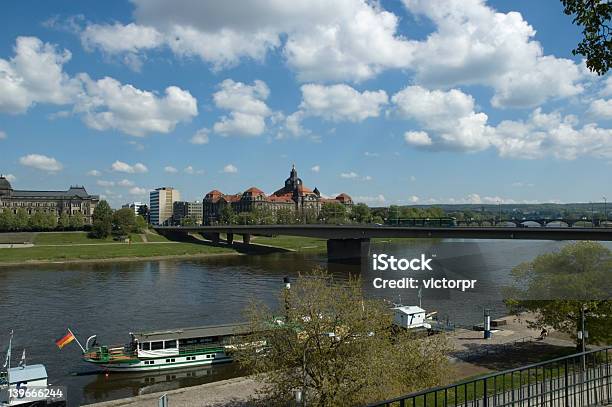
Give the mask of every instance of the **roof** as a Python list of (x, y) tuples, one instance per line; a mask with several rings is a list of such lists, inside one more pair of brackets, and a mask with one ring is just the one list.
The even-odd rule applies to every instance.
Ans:
[(37, 364), (33, 365), (29, 365), (21, 367), (14, 367), (9, 370), (10, 380), (11, 384), (22, 382), (44, 379), (48, 377), (45, 366), (41, 364)]
[(0, 190), (8, 190), (12, 189), (10, 182), (3, 176), (0, 176)]
[(335, 197), (336, 200), (352, 200), (350, 196), (345, 193), (342, 193)]
[(284, 194), (286, 195), (275, 196), (277, 195), (272, 195), (268, 197), (267, 198), (268, 201), (273, 202), (283, 202), (294, 203), (291, 194)]
[(425, 310), (417, 306), (401, 306), (393, 308), (394, 310), (398, 310), (408, 315), (420, 313), (425, 313)]
[(84, 187), (71, 187), (66, 191), (41, 191), (19, 190), (14, 190), (12, 194), (12, 198), (21, 198), (19, 197), (28, 198), (33, 197), (54, 198), (58, 199), (59, 198), (67, 199), (75, 197), (75, 196), (84, 199), (98, 199), (98, 195), (89, 195)]
[(141, 342), (155, 341), (175, 339), (184, 339), (204, 337), (227, 336), (246, 334), (250, 332), (250, 325), (247, 323), (237, 323), (233, 324), (212, 325), (197, 327), (183, 328), (171, 330), (133, 333), (134, 338)]

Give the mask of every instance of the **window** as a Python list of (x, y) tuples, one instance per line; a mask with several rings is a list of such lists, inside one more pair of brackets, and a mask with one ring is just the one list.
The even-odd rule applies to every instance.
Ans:
[(151, 342), (151, 350), (158, 350), (163, 349), (163, 341), (159, 341), (155, 342)]
[(140, 346), (141, 346), (140, 349), (142, 350), (146, 350), (146, 351), (150, 350), (150, 343), (148, 342), (144, 342), (146, 343), (141, 343)]
[(165, 341), (165, 349), (172, 349), (177, 347), (177, 341), (175, 340), (171, 340), (169, 341)]

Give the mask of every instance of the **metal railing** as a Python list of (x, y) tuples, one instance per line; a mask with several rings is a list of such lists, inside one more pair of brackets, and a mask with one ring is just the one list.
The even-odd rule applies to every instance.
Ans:
[(410, 407), (449, 407), (454, 406), (477, 407), (571, 407), (607, 405), (612, 402), (612, 347), (575, 354), (492, 374), (446, 386), (434, 388), (371, 404), (367, 407), (389, 406)]

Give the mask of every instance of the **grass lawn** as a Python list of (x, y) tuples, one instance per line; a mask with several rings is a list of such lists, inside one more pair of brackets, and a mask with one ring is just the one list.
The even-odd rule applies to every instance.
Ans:
[(148, 242), (168, 242), (169, 240), (167, 238), (163, 236), (158, 234), (159, 233), (149, 231), (149, 232), (146, 233), (146, 235)]
[[(87, 232), (42, 232), (35, 235), (33, 241), (34, 245), (47, 245), (90, 244), (113, 243), (119, 243), (110, 237), (103, 239), (90, 238)], [(141, 236), (135, 234), (131, 236), (133, 242), (142, 242)]]
[(117, 244), (82, 246), (41, 246), (29, 248), (0, 249), (0, 263), (36, 261), (36, 260), (53, 261), (88, 259), (107, 259), (123, 257), (137, 257), (169, 256), (226, 253), (233, 253), (233, 250), (221, 247), (215, 247), (191, 243), (150, 244), (140, 243), (142, 244)]
[(267, 237), (261, 236), (253, 236), (251, 242), (252, 243), (273, 246), (288, 249), (299, 251), (318, 251), (326, 249), (326, 239), (302, 237), (288, 236)]

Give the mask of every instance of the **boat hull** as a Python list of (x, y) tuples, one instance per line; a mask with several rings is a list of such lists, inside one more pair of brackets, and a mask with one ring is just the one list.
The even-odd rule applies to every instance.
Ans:
[(232, 362), (232, 358), (226, 355), (218, 355), (213, 359), (205, 357), (208, 355), (197, 355), (195, 360), (187, 360), (187, 356), (175, 356), (171, 358), (151, 359), (144, 359), (134, 363), (109, 363), (99, 364), (105, 371), (122, 372), (136, 372), (168, 370), (173, 370), (201, 366), (206, 366), (216, 364)]

